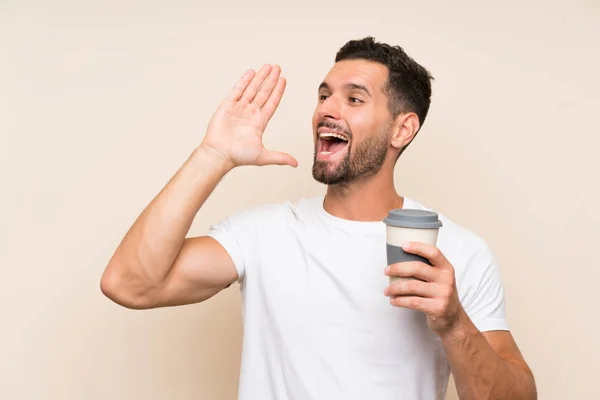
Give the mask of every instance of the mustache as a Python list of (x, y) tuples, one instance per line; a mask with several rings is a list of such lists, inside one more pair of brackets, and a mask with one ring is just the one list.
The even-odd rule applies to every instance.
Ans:
[(323, 127), (334, 130), (334, 131), (343, 133), (344, 134), (350, 139), (352, 139), (352, 133), (348, 130), (335, 123), (331, 122), (332, 121), (322, 120), (324, 121), (320, 121), (317, 125), (317, 129)]

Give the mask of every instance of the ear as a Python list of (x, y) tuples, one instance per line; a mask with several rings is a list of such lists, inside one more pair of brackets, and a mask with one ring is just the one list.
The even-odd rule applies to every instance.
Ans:
[(395, 119), (393, 124), (392, 131), (391, 144), (394, 148), (401, 149), (409, 144), (417, 133), (420, 127), (418, 116), (414, 112), (400, 113)]

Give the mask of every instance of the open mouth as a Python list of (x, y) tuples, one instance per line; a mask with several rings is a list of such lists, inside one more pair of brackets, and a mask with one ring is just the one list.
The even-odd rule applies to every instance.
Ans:
[(342, 152), (347, 148), (349, 141), (347, 137), (343, 134), (336, 132), (323, 132), (319, 134), (318, 153), (318, 157), (322, 159), (330, 158), (333, 156)]

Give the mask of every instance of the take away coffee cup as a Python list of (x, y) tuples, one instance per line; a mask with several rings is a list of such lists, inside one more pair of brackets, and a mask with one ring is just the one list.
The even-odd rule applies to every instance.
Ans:
[[(383, 221), (386, 225), (386, 234), (387, 264), (389, 265), (401, 262), (414, 261), (420, 261), (431, 265), (427, 259), (418, 255), (405, 252), (401, 246), (406, 242), (419, 242), (436, 246), (439, 230), (442, 225), (437, 213), (429, 210), (409, 209), (394, 209), (389, 212), (387, 217)], [(412, 278), (394, 277), (389, 278), (390, 284), (402, 279), (410, 279)]]

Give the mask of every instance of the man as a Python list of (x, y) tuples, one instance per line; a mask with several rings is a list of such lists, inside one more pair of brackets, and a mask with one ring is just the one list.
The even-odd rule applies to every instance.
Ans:
[[(407, 262), (386, 266), (384, 219), (392, 208), (426, 208), (410, 198), (398, 194), (394, 187), (393, 172), (397, 159), (424, 124), (430, 102), (432, 76), (401, 49), (368, 38), (348, 42), (338, 52), (335, 63), (319, 87), (313, 126), (315, 146), (313, 178), (327, 185), (326, 196), (246, 210), (216, 223), (205, 236), (185, 238), (193, 219), (223, 176), (239, 165), (298, 165), (291, 155), (264, 148), (261, 135), (280, 102), (286, 83), (278, 66), (265, 65), (257, 72), (248, 70), (215, 112), (201, 143), (134, 223), (107, 266), (101, 284), (103, 293), (118, 304), (138, 310), (203, 302), (237, 280), (241, 285), (243, 297), (244, 333), (239, 399), (444, 399), (451, 370), (461, 399), (536, 399), (534, 378), (511, 335), (505, 322), (503, 290), (497, 266), (485, 241), (441, 215), (443, 223), (436, 246), (409, 242), (404, 250), (429, 259), (431, 263)], [(389, 276), (417, 277), (389, 285)]]

